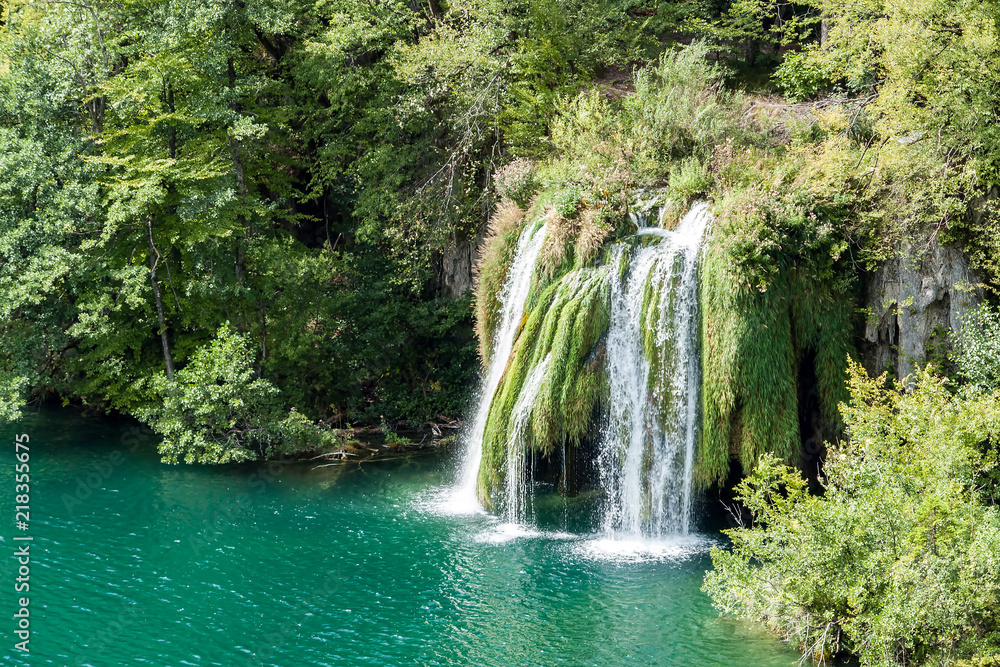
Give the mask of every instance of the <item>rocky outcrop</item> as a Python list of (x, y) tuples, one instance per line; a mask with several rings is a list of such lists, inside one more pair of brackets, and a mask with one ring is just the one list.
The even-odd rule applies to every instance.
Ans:
[(484, 239), (480, 236), (473, 239), (457, 243), (442, 252), (439, 257), (438, 269), (439, 283), (442, 292), (446, 297), (457, 298), (467, 295), (472, 289), (474, 284), (474, 269), (479, 247)]
[(897, 378), (905, 378), (928, 359), (928, 349), (942, 342), (949, 332), (959, 329), (964, 314), (983, 298), (965, 255), (956, 248), (940, 245), (930, 240), (922, 244), (905, 246), (896, 258), (889, 260), (872, 276), (867, 288), (866, 303), (868, 310), (862, 353), (864, 363), (870, 373), (894, 372)]

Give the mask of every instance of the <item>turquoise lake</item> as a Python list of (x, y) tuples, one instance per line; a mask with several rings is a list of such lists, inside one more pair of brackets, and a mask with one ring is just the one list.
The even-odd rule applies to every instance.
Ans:
[[(507, 527), (490, 515), (448, 515), (440, 501), (454, 477), (454, 453), (439, 453), (372, 463), (319, 468), (302, 463), (213, 467), (161, 465), (152, 438), (135, 433), (131, 422), (82, 418), (69, 411), (45, 411), (4, 427), (0, 503), (4, 517), (2, 553), (3, 652), (9, 665), (226, 665), (555, 665), (786, 666), (796, 664), (798, 653), (753, 627), (719, 617), (700, 588), (711, 545), (724, 543), (714, 532), (681, 542), (635, 545), (604, 539), (587, 531), (586, 507), (551, 497), (538, 501), (539, 528)], [(14, 651), (17, 603), (14, 516), (14, 434), (31, 435), (31, 654)]]

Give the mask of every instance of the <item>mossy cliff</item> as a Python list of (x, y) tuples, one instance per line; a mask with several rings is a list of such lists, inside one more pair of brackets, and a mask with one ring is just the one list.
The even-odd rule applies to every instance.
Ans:
[[(503, 379), (493, 398), (483, 444), (483, 459), (480, 471), (480, 488), (485, 500), (491, 498), (503, 480), (507, 447), (522, 447), (536, 455), (551, 456), (557, 448), (573, 448), (594, 429), (602, 397), (607, 393), (601, 372), (601, 350), (598, 341), (608, 325), (608, 278), (606, 269), (585, 268), (570, 272), (544, 289), (526, 318)], [(512, 420), (527, 377), (544, 361), (546, 366), (541, 384), (531, 401), (530, 417), (521, 442), (511, 442)]]
[[(749, 471), (763, 453), (769, 452), (786, 461), (797, 464), (802, 446), (800, 392), (799, 378), (804, 374), (815, 377), (820, 416), (825, 422), (830, 436), (834, 435), (838, 422), (837, 404), (846, 398), (844, 380), (848, 356), (851, 352), (853, 305), (853, 281), (841, 278), (835, 261), (817, 267), (804, 257), (779, 258), (779, 270), (764, 283), (751, 283), (734, 255), (733, 246), (748, 218), (728, 211), (720, 218), (704, 253), (701, 276), (702, 322), (702, 420), (697, 476), (702, 485), (726, 482), (732, 458), (737, 460)], [(796, 226), (805, 220), (803, 211), (780, 211), (793, 217), (785, 219)], [(759, 225), (775, 224), (774, 220), (761, 219)], [(822, 246), (830, 240), (809, 239)]]
[[(628, 271), (628, 252), (620, 266), (609, 262), (614, 244), (656, 244), (655, 237), (633, 237), (641, 214), (645, 225), (670, 229), (697, 199), (709, 201), (714, 218), (703, 244), (699, 270), (700, 426), (693, 481), (700, 488), (727, 484), (769, 452), (790, 464), (814, 467), (825, 443), (841, 433), (838, 404), (846, 398), (845, 371), (863, 336), (866, 318), (879, 313), (864, 293), (884, 267), (907, 261), (905, 248), (953, 246), (949, 253), (972, 257), (963, 275), (988, 287), (1000, 284), (980, 248), (997, 234), (988, 215), (969, 216), (975, 182), (922, 143), (875, 141), (877, 129), (863, 101), (842, 100), (810, 109), (761, 101), (724, 89), (720, 72), (708, 64), (704, 47), (695, 45), (635, 74), (635, 93), (619, 101), (588, 92), (565, 104), (552, 130), (553, 155), (540, 162), (515, 161), (497, 176), (497, 192), (503, 197), (481, 255), (476, 295), (479, 339), (483, 361), (489, 362), (501, 291), (523, 226), (545, 224), (547, 237), (538, 259), (520, 332), (489, 414), (479, 481), (481, 497), (488, 506), (504, 481), (508, 447), (522, 447), (538, 458), (594, 446), (609, 392), (602, 342), (609, 323), (610, 285)], [(641, 340), (650, 368), (650, 392), (655, 394), (672, 352), (646, 318)], [(669, 287), (670, 271), (647, 284), (643, 310), (647, 317)], [(546, 358), (549, 365), (536, 397), (522, 397), (526, 377)], [(532, 400), (529, 419), (512, 443), (513, 410), (521, 400)], [(568, 489), (594, 480), (561, 480)]]

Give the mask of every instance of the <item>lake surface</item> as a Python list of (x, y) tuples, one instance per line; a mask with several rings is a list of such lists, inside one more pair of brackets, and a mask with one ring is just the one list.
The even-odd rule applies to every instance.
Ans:
[[(279, 665), (556, 665), (785, 666), (795, 664), (798, 654), (752, 627), (718, 617), (700, 588), (710, 545), (721, 541), (713, 533), (681, 542), (637, 545), (602, 538), (587, 531), (586, 502), (547, 498), (539, 501), (540, 528), (507, 527), (489, 515), (448, 515), (440, 502), (454, 475), (453, 457), (441, 454), (359, 465), (318, 468), (304, 463), (217, 467), (168, 466), (160, 463), (151, 437), (135, 433), (132, 422), (84, 419), (68, 411), (44, 411), (1, 429), (4, 445), (0, 469), (0, 510), (4, 514), (2, 553), (3, 652), (9, 665)], [(31, 655), (13, 651), (16, 571), (14, 529), (14, 433), (31, 436)]]

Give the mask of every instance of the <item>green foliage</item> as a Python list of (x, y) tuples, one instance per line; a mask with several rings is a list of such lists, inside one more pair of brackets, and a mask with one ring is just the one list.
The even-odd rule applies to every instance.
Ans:
[(312, 313), (322, 317), (302, 323), (301, 347), (297, 349), (281, 386), (291, 401), (295, 391), (306, 391), (307, 402), (318, 410), (333, 403), (333, 415), (341, 422), (378, 424), (380, 415), (391, 421), (425, 422), (435, 420), (439, 414), (461, 415), (466, 406), (477, 365), (469, 299), (414, 295), (396, 282), (390, 258), (359, 253), (337, 276), (339, 299)]
[(668, 180), (670, 196), (682, 203), (685, 208), (698, 197), (707, 193), (712, 184), (712, 178), (707, 166), (696, 157), (691, 157), (671, 167)]
[(987, 186), (999, 183), (995, 114), (991, 101), (995, 99), (998, 73), (991, 65), (1000, 54), (1000, 33), (997, 29), (997, 4), (972, 0), (903, 3), (874, 0), (859, 3), (852, 0), (810, 0), (801, 4), (824, 16), (829, 36), (822, 48), (813, 41), (803, 52), (787, 57), (778, 72), (778, 81), (792, 97), (804, 97), (828, 83), (838, 83), (851, 91), (871, 97), (870, 115), (881, 137), (931, 141), (935, 150), (954, 159), (958, 154), (969, 160), (970, 177)]
[(751, 470), (766, 452), (796, 463), (800, 449), (798, 387), (799, 367), (812, 352), (823, 417), (831, 424), (837, 424), (837, 403), (843, 399), (845, 363), (851, 345), (852, 284), (851, 272), (844, 267), (845, 231), (837, 219), (843, 214), (810, 185), (809, 176), (795, 184), (788, 163), (780, 163), (770, 182), (757, 183), (744, 190), (735, 190), (718, 205), (715, 225), (701, 266), (702, 316), (703, 427), (698, 457), (698, 478), (703, 485), (725, 481), (731, 455), (739, 458), (744, 470)]
[[(10, 419), (27, 400), (57, 395), (64, 401), (154, 418), (167, 436), (170, 460), (215, 461), (255, 456), (314, 443), (319, 422), (377, 421), (378, 415), (421, 421), (462, 411), (475, 365), (469, 302), (441, 298), (431, 259), (456, 240), (450, 228), (432, 246), (422, 237), (415, 262), (383, 235), (367, 233), (400, 213), (407, 189), (432, 166), (421, 163), (428, 128), (388, 121), (405, 87), (387, 56), (399, 40), (412, 40), (421, 18), (404, 4), (373, 6), (346, 0), (318, 7), (302, 2), (215, 5), (172, 1), (130, 3), (7, 3), (0, 44), (0, 135), (6, 148), (0, 166), (0, 413)], [(218, 402), (196, 412), (198, 392), (219, 391), (208, 383), (219, 323), (229, 321), (250, 359), (225, 385), (255, 391), (232, 416)], [(401, 174), (403, 199), (372, 208), (359, 186), (358, 174), (379, 174), (373, 153), (386, 148), (399, 162), (388, 171)], [(371, 190), (381, 192), (387, 182), (372, 178)]]
[(721, 89), (721, 70), (707, 61), (708, 46), (698, 41), (685, 49), (669, 51), (649, 66), (634, 71), (635, 93), (620, 100), (610, 100), (594, 89), (566, 99), (558, 106), (551, 133), (554, 155), (537, 167), (539, 181), (553, 194), (551, 203), (563, 218), (573, 218), (582, 206), (596, 210), (598, 221), (606, 231), (603, 240), (628, 227), (628, 212), (637, 185), (658, 186), (668, 179), (679, 210), (692, 199), (708, 191), (713, 182), (709, 167), (714, 144), (731, 140), (740, 144), (757, 139), (752, 127), (747, 124), (743, 98)]
[(1000, 389), (1000, 314), (986, 304), (982, 304), (968, 313), (956, 334), (956, 359), (959, 370), (969, 387), (975, 391), (986, 392)]
[(812, 37), (820, 21), (823, 1), (812, 2), (778, 3), (767, 0), (733, 0), (715, 23), (704, 28), (707, 34), (724, 43), (741, 42), (745, 44), (744, 57), (747, 65), (767, 66), (774, 57), (778, 47), (804, 41)]
[(996, 655), (982, 656), (976, 656), (969, 660), (960, 660), (955, 663), (957, 667), (996, 667), (1000, 666), (1000, 654), (994, 654)]
[(328, 433), (316, 427), (294, 409), (282, 417), (278, 389), (268, 381), (255, 376), (251, 349), (245, 336), (235, 333), (226, 322), (213, 341), (193, 354), (191, 360), (171, 381), (161, 375), (153, 379), (153, 391), (161, 398), (139, 414), (162, 438), (159, 448), (165, 462), (224, 463), (254, 459), (262, 453), (271, 455), (285, 451), (295, 452), (310, 449), (328, 439)]
[(702, 485), (724, 481), (728, 475), (731, 457), (736, 454), (747, 471), (766, 451), (790, 461), (796, 457), (799, 447), (796, 383), (796, 356), (792, 338), (792, 323), (788, 304), (776, 288), (762, 293), (739, 286), (725, 251), (712, 245), (707, 250), (702, 266), (702, 425), (698, 454), (697, 476)]
[(508, 199), (522, 208), (526, 208), (536, 191), (538, 186), (531, 163), (523, 158), (518, 158), (511, 162), (499, 171), (495, 177), (495, 188), (498, 195), (503, 199)]
[[(377, 83), (357, 90), (364, 103), (357, 123), (340, 126), (367, 150), (360, 159), (344, 140), (343, 158), (359, 189), (352, 211), (360, 218), (362, 238), (386, 242), (399, 262), (417, 277), (428, 270), (429, 251), (445, 248), (456, 239), (474, 238), (476, 229), (492, 208), (491, 177), (510, 155), (527, 158), (544, 156), (550, 147), (549, 130), (560, 98), (576, 91), (609, 64), (625, 64), (656, 46), (632, 10), (632, 0), (595, 3), (570, 0), (499, 2), (495, 0), (464, 0), (444, 5), (432, 2), (424, 9), (398, 2), (388, 11), (357, 3), (357, 19), (349, 11), (350, 35), (360, 43), (343, 44), (344, 25), (332, 25), (323, 38), (334, 47), (339, 68), (358, 61), (357, 53), (376, 54), (373, 66), (379, 68)], [(375, 30), (381, 40), (364, 40), (370, 23), (393, 25), (394, 31)], [(528, 201), (515, 199), (523, 207)]]
[(385, 437), (385, 443), (390, 446), (396, 446), (408, 444), (412, 441), (408, 438), (400, 435), (389, 426), (384, 417), (381, 417), (380, 428)]
[(734, 118), (740, 107), (738, 96), (718, 90), (723, 72), (706, 58), (709, 47), (701, 42), (697, 42), (679, 51), (665, 53), (655, 66), (636, 71), (634, 78), (636, 93), (624, 100), (623, 111), (628, 124), (627, 150), (634, 155), (633, 159), (637, 169), (649, 179), (659, 178), (668, 174), (671, 161), (693, 156), (706, 157), (713, 146), (723, 142), (741, 126)]
[(828, 61), (812, 57), (810, 52), (791, 52), (786, 54), (781, 65), (774, 74), (775, 81), (790, 101), (797, 102), (814, 96), (830, 86), (834, 76), (834, 69)]
[(855, 364), (850, 372), (851, 401), (842, 407), (849, 439), (830, 447), (824, 470), (825, 495), (809, 496), (804, 478), (772, 457), (762, 457), (751, 476), (737, 487), (738, 496), (749, 512), (754, 524), (726, 531), (733, 542), (732, 551), (713, 549), (714, 570), (706, 575), (704, 589), (722, 612), (761, 622), (797, 646), (805, 658), (823, 662), (840, 653), (854, 653), (864, 666), (986, 664), (997, 654), (1000, 620), (1000, 514), (997, 510), (997, 445), (1000, 440), (1000, 394), (965, 398), (950, 395), (942, 380), (922, 372), (913, 391), (885, 388), (885, 377), (871, 379)]
[(581, 193), (578, 187), (571, 186), (567, 188), (559, 191), (553, 196), (553, 204), (557, 213), (564, 218), (569, 219), (575, 217), (579, 208), (581, 201)]
[[(607, 270), (583, 269), (568, 273), (545, 289), (526, 316), (509, 363), (490, 407), (483, 442), (483, 458), (479, 475), (479, 494), (484, 503), (492, 507), (492, 498), (505, 479), (508, 447), (519, 447), (547, 456), (560, 447), (573, 448), (592, 431), (606, 389), (598, 340), (609, 324), (609, 294)], [(524, 442), (513, 442), (515, 408), (522, 399), (529, 401), (530, 417), (522, 435)], [(521, 396), (527, 380), (536, 367), (545, 363), (544, 377), (536, 395), (525, 398)]]

